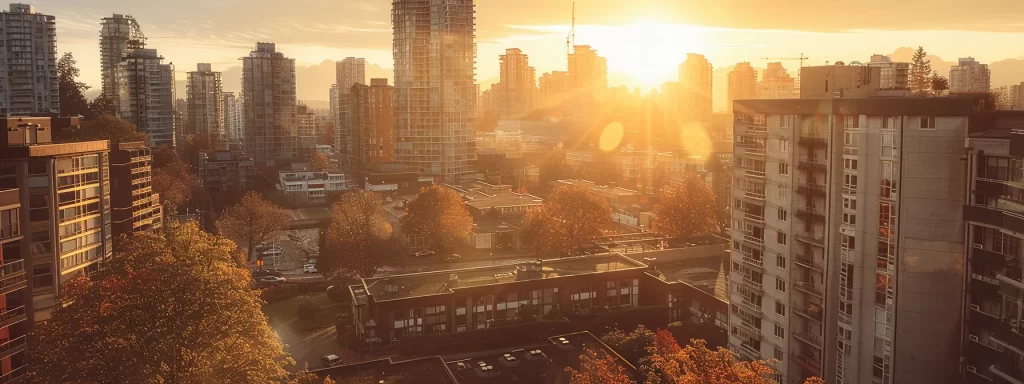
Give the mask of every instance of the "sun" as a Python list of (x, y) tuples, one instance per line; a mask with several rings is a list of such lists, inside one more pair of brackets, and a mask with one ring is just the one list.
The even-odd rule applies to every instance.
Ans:
[(706, 47), (703, 31), (693, 26), (678, 24), (666, 24), (653, 21), (641, 21), (636, 23), (610, 28), (602, 41), (603, 54), (607, 54), (609, 65), (609, 72), (624, 72), (636, 86), (646, 88), (656, 88), (665, 82), (678, 80), (678, 67), (685, 59), (687, 52), (705, 53)]

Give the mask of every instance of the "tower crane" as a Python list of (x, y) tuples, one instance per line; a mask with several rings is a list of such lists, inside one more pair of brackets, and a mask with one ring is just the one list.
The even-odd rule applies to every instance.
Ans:
[(567, 49), (567, 54), (572, 54), (574, 51), (574, 47), (575, 41), (574, 43), (575, 35), (574, 31), (575, 19), (575, 2), (573, 2), (572, 11), (572, 19), (571, 26), (566, 39)]
[(800, 63), (800, 67), (803, 67), (804, 61), (809, 59), (810, 58), (805, 56), (801, 53), (798, 57), (769, 57), (763, 58), (764, 60), (769, 61), (776, 60), (774, 61), (789, 60), (798, 60)]

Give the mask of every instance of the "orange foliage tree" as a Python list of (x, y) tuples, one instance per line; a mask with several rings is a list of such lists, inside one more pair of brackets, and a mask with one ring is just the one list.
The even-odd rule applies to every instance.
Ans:
[(656, 197), (655, 214), (656, 218), (653, 224), (653, 230), (669, 236), (686, 237), (714, 233), (717, 229), (717, 215), (716, 200), (714, 194), (696, 174), (689, 173), (680, 181), (670, 183), (660, 190)]
[(569, 375), (569, 384), (635, 384), (635, 381), (631, 379), (623, 365), (618, 363), (614, 357), (600, 349), (586, 348), (585, 353), (580, 356), (580, 369), (576, 370), (570, 367), (566, 368), (566, 371)]
[(326, 232), (324, 249), (317, 261), (317, 269), (328, 275), (336, 275), (371, 277), (381, 268), (394, 262), (396, 256), (404, 253), (404, 244), (392, 235), (393, 231), (387, 219), (387, 213), (382, 204), (381, 198), (375, 192), (361, 191), (353, 191), (342, 195), (332, 207), (332, 220)]
[(313, 151), (310, 155), (310, 160), (309, 164), (311, 170), (316, 171), (323, 171), (331, 169), (330, 163), (326, 155), (317, 151)]
[(472, 228), (473, 220), (469, 213), (461, 196), (452, 189), (439, 185), (434, 185), (423, 189), (416, 199), (408, 204), (408, 213), (401, 218), (402, 230), (410, 234), (423, 236), (435, 249), (442, 250), (453, 245), (459, 240), (468, 235)]
[(573, 186), (561, 186), (554, 189), (540, 209), (529, 214), (524, 236), (528, 241), (532, 241), (539, 254), (571, 255), (579, 253), (592, 244), (594, 240), (602, 235), (601, 228), (611, 220), (611, 210), (605, 201), (581, 188)]
[(246, 243), (247, 247), (247, 260), (254, 260), (253, 256), (256, 247), (259, 243), (268, 241), (279, 235), (292, 218), (290, 214), (278, 206), (266, 200), (256, 192), (251, 191), (243, 197), (239, 203), (225, 211), (223, 215), (217, 223), (217, 227), (222, 234), (233, 240)]

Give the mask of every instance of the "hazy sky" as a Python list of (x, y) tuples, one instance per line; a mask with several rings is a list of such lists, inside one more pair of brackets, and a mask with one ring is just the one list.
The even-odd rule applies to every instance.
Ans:
[[(688, 52), (704, 53), (717, 68), (745, 61), (764, 67), (764, 57), (792, 57), (802, 53), (810, 57), (809, 64), (822, 64), (826, 61), (867, 61), (871, 53), (888, 53), (901, 46), (923, 45), (931, 53), (949, 60), (970, 55), (984, 62), (1024, 56), (1024, 20), (1024, 0), (979, 0), (967, 7), (920, 1), (862, 0), (855, 3), (813, 0), (579, 0), (576, 5), (576, 44), (593, 46), (608, 59), (609, 71), (627, 74), (633, 85), (650, 86), (676, 78), (676, 68)], [(150, 40), (148, 44), (177, 66), (180, 81), (199, 62), (212, 62), (216, 71), (240, 65), (238, 58), (247, 55), (257, 41), (276, 42), (280, 50), (303, 66), (348, 56), (361, 56), (388, 69), (393, 66), (391, 55), (390, 0), (277, 1), (263, 0), (179, 0), (175, 1), (127, 0), (29, 0), (39, 12), (57, 16), (59, 52), (73, 51), (82, 70), (83, 82), (99, 84), (98, 32), (100, 19), (113, 13), (133, 14)], [(539, 73), (566, 69), (565, 39), (571, 17), (571, 0), (477, 0), (478, 81), (485, 82), (497, 77), (499, 55), (507, 48), (522, 48)]]

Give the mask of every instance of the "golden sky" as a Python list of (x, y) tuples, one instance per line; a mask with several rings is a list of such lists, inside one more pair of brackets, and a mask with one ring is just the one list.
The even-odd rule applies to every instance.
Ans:
[[(688, 52), (704, 53), (716, 68), (749, 60), (756, 68), (765, 66), (764, 57), (793, 57), (803, 53), (810, 57), (808, 64), (817, 65), (829, 61), (867, 61), (872, 53), (889, 53), (900, 47), (923, 45), (929, 52), (950, 61), (962, 56), (973, 56), (983, 62), (1024, 57), (1024, 20), (1024, 0), (980, 0), (967, 7), (920, 1), (863, 0), (856, 2), (801, 0), (579, 0), (576, 5), (576, 44), (593, 46), (608, 59), (611, 84), (650, 87), (675, 78), (677, 66)], [(151, 39), (148, 44), (177, 66), (179, 80), (199, 62), (212, 62), (216, 71), (240, 65), (238, 58), (247, 54), (257, 41), (271, 41), (301, 66), (357, 55), (386, 68), (391, 68), (390, 0), (335, 0), (331, 1), (211, 0), (146, 1), (114, 0), (43, 0), (31, 3), (40, 12), (57, 16), (58, 50), (74, 52), (86, 83), (99, 83), (98, 20), (113, 13), (132, 13)], [(478, 82), (488, 83), (498, 76), (498, 56), (507, 48), (519, 48), (528, 54), (538, 73), (565, 69), (565, 37), (571, 17), (571, 0), (477, 0)]]

